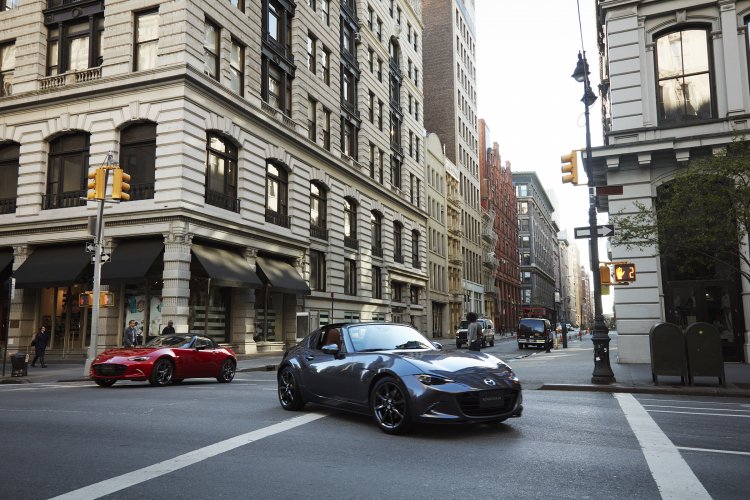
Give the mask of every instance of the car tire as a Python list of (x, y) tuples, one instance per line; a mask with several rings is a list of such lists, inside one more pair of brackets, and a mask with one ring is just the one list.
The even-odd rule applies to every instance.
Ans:
[(283, 409), (290, 411), (298, 411), (304, 408), (306, 403), (302, 400), (301, 392), (292, 368), (287, 366), (280, 372), (278, 379), (278, 393), (279, 401)]
[(456, 343), (456, 348), (459, 349), (461, 348), (462, 344), (463, 343), (457, 342)]
[(226, 359), (221, 366), (219, 374), (216, 378), (219, 383), (231, 383), (235, 375), (236, 369), (236, 365), (232, 359)]
[(153, 367), (149, 381), (152, 386), (161, 387), (168, 385), (171, 381), (174, 374), (174, 367), (168, 359), (159, 359)]
[(115, 379), (95, 379), (95, 382), (98, 386), (103, 387), (110, 387), (115, 384), (117, 380)]
[(377, 426), (384, 432), (388, 434), (400, 435), (412, 431), (415, 425), (411, 417), (411, 412), (407, 398), (408, 393), (401, 383), (392, 377), (384, 377), (375, 384), (370, 395), (370, 407), (373, 418)]
[(494, 339), (494, 337), (490, 342), (490, 347), (494, 347), (495, 342)]
[(524, 344), (518, 343), (518, 348), (520, 349), (524, 349)]

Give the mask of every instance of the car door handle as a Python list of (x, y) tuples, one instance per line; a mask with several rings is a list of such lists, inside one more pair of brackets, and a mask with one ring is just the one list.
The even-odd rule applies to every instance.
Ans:
[(310, 361), (314, 359), (314, 355), (309, 355), (304, 358), (309, 361)]

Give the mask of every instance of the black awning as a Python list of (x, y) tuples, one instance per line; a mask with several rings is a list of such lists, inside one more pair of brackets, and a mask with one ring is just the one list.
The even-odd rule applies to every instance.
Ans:
[(160, 238), (136, 239), (129, 239), (119, 242), (113, 252), (111, 261), (102, 266), (101, 277), (101, 284), (105, 285), (118, 284), (132, 284), (143, 282), (148, 271), (164, 250), (164, 239)]
[(305, 280), (301, 277), (294, 267), (284, 262), (267, 258), (257, 258), (256, 263), (262, 279), (273, 287), (273, 291), (277, 292), (295, 294), (310, 295), (311, 291)]
[(0, 250), (0, 284), (5, 282), (12, 274), (12, 265), (14, 261), (14, 254), (12, 248), (4, 248)]
[(237, 252), (221, 248), (192, 244), (191, 250), (210, 278), (212, 283), (221, 286), (249, 288), (262, 288), (262, 283), (245, 258)]
[(71, 286), (91, 263), (91, 255), (85, 251), (85, 242), (81, 241), (73, 244), (53, 245), (37, 247), (12, 276), (17, 280), (16, 287), (21, 289), (26, 288), (42, 288)]

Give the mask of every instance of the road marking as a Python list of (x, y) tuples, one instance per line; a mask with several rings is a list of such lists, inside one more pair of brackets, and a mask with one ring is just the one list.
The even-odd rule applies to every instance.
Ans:
[(700, 415), (712, 416), (733, 417), (737, 417), (750, 418), (750, 415), (721, 414), (711, 413), (684, 412), (679, 411), (659, 410), (647, 410), (648, 412), (671, 413), (677, 414)]
[(649, 401), (670, 402), (681, 403), (686, 404), (684, 403), (699, 404), (709, 404), (714, 405), (718, 404), (725, 405), (735, 405), (746, 406), (750, 407), (750, 404), (745, 403), (727, 402), (700, 401), (690, 400), (666, 400), (660, 399), (644, 398), (643, 401)]
[[(669, 408), (676, 409), (686, 409), (699, 410), (703, 411), (704, 410), (708, 410), (708, 408), (694, 407), (671, 406), (667, 405), (658, 405), (644, 404), (640, 403), (645, 407)], [(710, 410), (717, 411), (740, 412), (750, 412), (750, 410), (742, 409), (720, 408), (714, 408)], [(656, 411), (654, 410), (647, 410), (650, 411)]]
[(280, 433), (325, 417), (333, 412), (321, 411), (303, 415), (254, 431), (225, 440), (150, 466), (116, 477), (55, 497), (50, 500), (93, 500), (122, 490), (175, 471), (270, 436)]
[(750, 456), (750, 452), (744, 452), (724, 450), (705, 449), (701, 448), (681, 447), (677, 447), (678, 449), (683, 450), (695, 451), (706, 452), (717, 453), (730, 454), (745, 455)]
[(627, 419), (630, 426), (638, 440), (657, 486), (663, 499), (668, 500), (681, 500), (687, 498), (695, 500), (706, 499), (710, 500), (711, 497), (685, 461), (677, 448), (662, 431), (647, 412), (631, 394), (617, 393), (615, 395)]

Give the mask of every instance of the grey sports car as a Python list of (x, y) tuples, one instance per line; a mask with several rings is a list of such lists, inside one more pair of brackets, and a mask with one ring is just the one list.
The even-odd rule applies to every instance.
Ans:
[(440, 344), (431, 342), (414, 328), (394, 323), (330, 324), (314, 332), (285, 353), (278, 371), (278, 392), (281, 405), (285, 410), (299, 410), (310, 403), (371, 415), (378, 427), (386, 433), (401, 434), (412, 430), (415, 423), (501, 422), (512, 417), (520, 417), (523, 411), (521, 385), (510, 367), (491, 355), (475, 352), (442, 351)]

